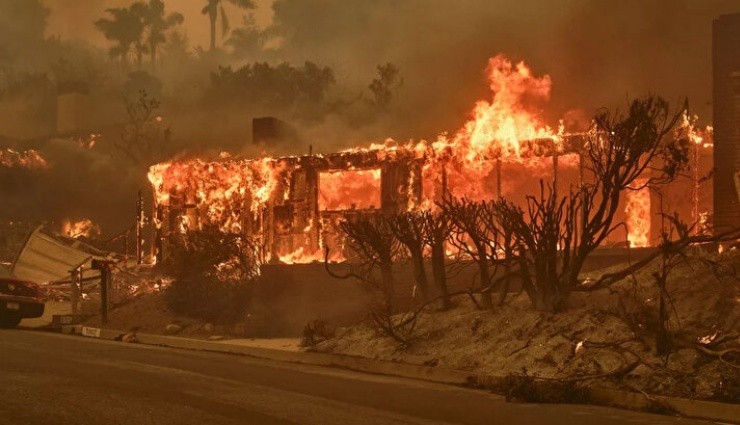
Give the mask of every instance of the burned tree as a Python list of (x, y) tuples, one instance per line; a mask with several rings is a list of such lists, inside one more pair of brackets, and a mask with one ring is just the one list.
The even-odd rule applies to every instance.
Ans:
[[(388, 219), (380, 215), (354, 217), (340, 222), (340, 228), (346, 235), (349, 248), (355, 252), (362, 258), (361, 273), (352, 273), (350, 277), (356, 277), (380, 290), (382, 302), (382, 309), (373, 312), (374, 319), (379, 323), (390, 321), (390, 317), (395, 313), (394, 301), (395, 293), (395, 283), (393, 273), (393, 263), (399, 249), (399, 243), (392, 230)], [(376, 268), (380, 271), (380, 283), (372, 275)]]
[(124, 127), (120, 142), (116, 142), (115, 146), (137, 167), (147, 167), (161, 159), (171, 138), (171, 129), (162, 123), (162, 118), (157, 114), (161, 103), (148, 95), (146, 91), (140, 90), (137, 97), (126, 99), (126, 123)]
[(473, 260), (478, 267), (481, 290), (481, 307), (490, 310), (493, 306), (491, 295), (493, 274), (491, 268), (491, 258), (495, 257), (498, 228), (490, 226), (494, 221), (486, 219), (488, 212), (483, 203), (474, 202), (467, 199), (447, 198), (438, 205), (448, 218), (451, 225), (450, 242), (462, 255)]
[(485, 213), (483, 217), (485, 224), (491, 234), (495, 235), (496, 248), (493, 256), (491, 260), (494, 264), (503, 266), (503, 276), (495, 280), (496, 287), (499, 295), (498, 304), (500, 306), (504, 304), (507, 295), (510, 288), (510, 283), (512, 278), (515, 273), (512, 268), (519, 258), (518, 255), (521, 251), (515, 238), (511, 226), (502, 226), (502, 218), (498, 213), (498, 205), (502, 202), (502, 198), (497, 201), (493, 201), (483, 202), (482, 206)]
[(527, 195), (527, 211), (504, 199), (490, 206), (498, 217), (505, 234), (513, 236), (514, 240), (506, 244), (508, 250), (512, 252), (516, 249), (519, 253), (515, 258), (520, 270), (524, 290), (537, 310), (552, 311), (557, 310), (570, 291), (569, 282), (567, 278), (572, 262), (571, 254), (575, 241), (575, 232), (578, 216), (580, 198), (577, 193), (559, 199), (552, 188), (541, 183), (539, 196)]
[(424, 238), (426, 221), (423, 213), (413, 212), (405, 212), (395, 215), (388, 219), (388, 225), (390, 230), (398, 241), (405, 247), (410, 256), (414, 271), (414, 282), (416, 286), (421, 292), (424, 301), (428, 300), (431, 296), (424, 263), (424, 256), (425, 240)]
[(447, 277), (445, 263), (445, 245), (450, 235), (451, 227), (447, 215), (441, 212), (436, 212), (426, 211), (421, 214), (424, 221), (422, 229), (424, 242), (430, 249), (433, 279), (440, 296), (442, 304), (442, 309), (446, 310), (451, 307), (451, 302), (447, 285)]
[[(681, 138), (668, 138), (683, 112), (673, 113), (666, 102), (659, 98), (648, 98), (632, 101), (627, 115), (600, 112), (595, 118), (595, 126), (586, 139), (581, 156), (584, 166), (593, 176), (593, 180), (570, 192), (567, 196), (559, 197), (554, 189), (542, 186), (540, 196), (527, 196), (527, 212), (507, 201), (498, 202), (496, 209), (504, 228), (514, 236), (521, 252), (518, 262), (526, 290), (537, 310), (556, 311), (562, 308), (569, 294), (578, 287), (580, 272), (588, 256), (623, 223), (615, 223), (615, 215), (619, 208), (622, 191), (649, 188), (672, 181), (685, 166), (688, 160), (685, 140)], [(640, 187), (632, 187), (638, 178), (644, 179)]]
[[(622, 223), (615, 223), (615, 215), (619, 208), (622, 191), (652, 188), (671, 182), (688, 163), (687, 140), (681, 137), (669, 137), (685, 110), (672, 111), (666, 101), (660, 98), (648, 97), (632, 101), (627, 115), (605, 111), (597, 114), (594, 120), (596, 126), (587, 138), (582, 156), (584, 167), (593, 174), (594, 179), (580, 188), (581, 223), (578, 234), (578, 243), (574, 245), (572, 255), (572, 266), (567, 277), (570, 286), (576, 286), (579, 273), (587, 256), (603, 242)], [(639, 177), (642, 183), (638, 188), (633, 185)]]

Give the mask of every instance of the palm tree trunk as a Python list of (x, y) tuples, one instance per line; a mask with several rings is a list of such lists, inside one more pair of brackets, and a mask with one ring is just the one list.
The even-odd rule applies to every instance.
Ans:
[(210, 18), (210, 50), (211, 52), (215, 51), (216, 45), (216, 21), (217, 16), (212, 15)]

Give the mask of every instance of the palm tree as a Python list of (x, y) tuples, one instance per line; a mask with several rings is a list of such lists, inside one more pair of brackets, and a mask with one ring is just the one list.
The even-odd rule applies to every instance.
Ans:
[(142, 55), (145, 49), (141, 41), (145, 26), (142, 17), (134, 6), (127, 8), (112, 8), (106, 9), (106, 13), (111, 14), (111, 19), (105, 18), (101, 18), (93, 24), (99, 29), (107, 39), (116, 43), (108, 49), (111, 57), (119, 57), (124, 67), (128, 61), (128, 56), (133, 50), (136, 54), (139, 65), (140, 67)]
[(149, 3), (138, 2), (131, 7), (136, 8), (137, 12), (141, 15), (144, 23), (148, 30), (145, 42), (148, 46), (149, 54), (150, 52), (152, 66), (156, 68), (156, 63), (158, 46), (167, 41), (166, 32), (169, 29), (184, 22), (184, 17), (181, 13), (175, 12), (165, 16), (165, 5), (163, 0), (149, 0)]
[(210, 51), (214, 51), (216, 47), (216, 24), (220, 15), (221, 19), (222, 38), (229, 32), (229, 24), (227, 16), (223, 7), (223, 3), (227, 1), (232, 4), (243, 9), (250, 9), (255, 7), (251, 0), (208, 0), (208, 2), (202, 10), (202, 14), (208, 15), (210, 22)]

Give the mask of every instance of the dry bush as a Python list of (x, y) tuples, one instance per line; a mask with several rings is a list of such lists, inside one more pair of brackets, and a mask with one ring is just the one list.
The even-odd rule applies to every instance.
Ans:
[(316, 319), (308, 323), (307, 323), (303, 330), (301, 343), (299, 344), (303, 347), (307, 347), (312, 348), (319, 344), (332, 338), (335, 334), (333, 330), (329, 328), (326, 322), (320, 319)]
[(525, 368), (521, 373), (511, 373), (505, 376), (500, 384), (499, 390), (505, 395), (507, 401), (517, 401), (535, 403), (585, 403), (588, 399), (588, 394), (585, 388), (573, 381), (554, 379), (540, 379), (529, 374)]
[(201, 230), (188, 233), (179, 244), (174, 247), (172, 256), (165, 265), (164, 269), (173, 279), (172, 283), (165, 289), (164, 296), (168, 306), (175, 313), (183, 316), (215, 323), (232, 324), (244, 318), (251, 299), (258, 274), (258, 266), (252, 254), (254, 252), (252, 244), (241, 236), (222, 232), (217, 227), (206, 227)]

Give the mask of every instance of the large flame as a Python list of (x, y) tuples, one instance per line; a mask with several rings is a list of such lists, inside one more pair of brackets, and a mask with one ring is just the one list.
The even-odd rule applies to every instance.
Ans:
[(380, 181), (381, 169), (370, 169), (368, 170), (333, 170), (319, 174), (319, 210), (349, 210), (376, 209), (380, 207)]
[(464, 158), (466, 164), (478, 164), (493, 157), (520, 158), (525, 154), (522, 142), (545, 138), (559, 141), (560, 137), (547, 126), (542, 123), (540, 119), (525, 102), (550, 100), (551, 80), (549, 76), (536, 77), (524, 62), (520, 62), (515, 65), (502, 54), (490, 59), (487, 70), (490, 88), (493, 96), (491, 101), (478, 101), (473, 111), (473, 117), (456, 133), (451, 142), (456, 152), (456, 156)]
[[(549, 100), (552, 82), (548, 75), (538, 76), (523, 62), (514, 63), (501, 54), (490, 59), (486, 71), (491, 98), (475, 102), (467, 121), (454, 132), (441, 134), (432, 142), (422, 141), (399, 144), (391, 140), (364, 148), (358, 147), (336, 154), (330, 160), (318, 154), (307, 161), (325, 162), (309, 185), (307, 174), (300, 173), (304, 158), (264, 158), (253, 160), (223, 158), (214, 162), (200, 159), (175, 160), (150, 167), (149, 178), (155, 193), (155, 203), (180, 216), (170, 219), (167, 229), (186, 232), (207, 223), (216, 224), (224, 231), (262, 236), (261, 243), (269, 253), (265, 259), (287, 263), (309, 262), (323, 259), (325, 246), (330, 248), (330, 261), (344, 260), (343, 241), (337, 230), (336, 222), (342, 218), (341, 211), (350, 211), (354, 214), (371, 214), (384, 208), (387, 201), (395, 209), (432, 209), (446, 192), (479, 201), (504, 196), (511, 199), (520, 198), (535, 187), (526, 186), (543, 178), (559, 187), (563, 184), (555, 181), (554, 174), (578, 175), (578, 158), (565, 147), (562, 123), (556, 131), (544, 123), (539, 113), (538, 104)], [(638, 225), (630, 224), (636, 235), (635, 245), (647, 244), (647, 231)], [(630, 212), (642, 207), (644, 198), (633, 193)], [(402, 172), (383, 166), (400, 160), (409, 166)], [(353, 163), (348, 158), (353, 155), (365, 158), (360, 165)], [(406, 172), (402, 184), (393, 179)], [(647, 215), (643, 217), (649, 225), (649, 195)]]
[[(158, 205), (171, 205), (173, 194), (185, 194), (186, 198), (177, 200), (184, 206), (192, 205), (197, 208), (199, 218), (207, 223), (218, 225), (223, 231), (238, 232), (242, 230), (242, 213), (247, 203), (252, 214), (257, 215), (270, 199), (277, 186), (280, 168), (272, 158), (266, 157), (258, 160), (241, 160), (210, 162), (199, 159), (169, 162), (155, 165), (150, 168), (149, 179), (154, 188), (155, 200)], [(197, 225), (188, 220), (182, 224), (182, 228), (186, 229)]]

